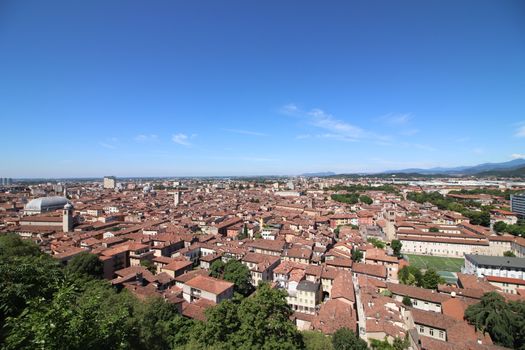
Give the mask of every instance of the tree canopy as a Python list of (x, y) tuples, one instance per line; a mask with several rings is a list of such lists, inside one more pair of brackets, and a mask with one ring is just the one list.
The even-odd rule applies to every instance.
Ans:
[(356, 248), (353, 248), (351, 252), (351, 257), (354, 262), (361, 262), (363, 258), (363, 252)]
[(398, 276), (400, 283), (408, 285), (413, 285), (429, 289), (436, 289), (438, 285), (444, 283), (443, 279), (434, 269), (430, 268), (423, 274), (420, 269), (411, 265), (407, 265), (409, 266), (405, 266), (398, 271)]
[(494, 223), (493, 228), (495, 232), (500, 233), (506, 232), (515, 236), (520, 236), (525, 237), (525, 226), (522, 221), (520, 221), (516, 224), (506, 224), (506, 223), (502, 221), (498, 221)]
[(93, 277), (100, 278), (103, 276), (103, 264), (99, 259), (97, 255), (86, 252), (82, 252), (71, 259), (67, 265), (66, 270), (68, 273), (85, 274)]
[(436, 206), (440, 209), (454, 211), (460, 213), (470, 219), (470, 223), (473, 224), (488, 227), (490, 226), (490, 214), (487, 207), (484, 207), (479, 203), (472, 201), (461, 201), (443, 196), (440, 192), (420, 193), (412, 192), (407, 194), (407, 199), (422, 203), (428, 202)]
[(340, 328), (333, 334), (332, 339), (333, 350), (367, 350), (368, 348), (367, 343), (363, 340), (358, 337), (353, 331), (347, 328)]
[(370, 237), (366, 240), (370, 243), (375, 247), (380, 249), (384, 249), (386, 246), (385, 242), (377, 238), (373, 237)]
[(224, 274), (223, 278), (228, 281), (234, 283), (234, 287), (235, 291), (245, 296), (250, 294), (252, 292), (253, 288), (251, 284), (251, 274), (249, 268), (245, 265), (235, 259), (231, 259), (225, 264), (224, 269)]
[(210, 267), (210, 276), (223, 279), (228, 281), (234, 283), (234, 290), (239, 293), (245, 296), (249, 295), (253, 290), (251, 283), (251, 276), (250, 271), (247, 266), (238, 261), (234, 259), (230, 259), (227, 263), (222, 262), (222, 260), (215, 260)]
[(271, 288), (263, 282), (253, 296), (241, 300), (225, 301), (206, 311), (207, 321), (196, 334), (196, 343), (203, 348), (211, 346), (218, 349), (231, 349), (235, 348), (244, 349), (295, 349), (304, 347), (301, 335), (289, 318), (292, 312), (285, 298), (285, 292)]
[(360, 196), (359, 197), (359, 201), (362, 203), (369, 205), (371, 205), (373, 202), (372, 198), (366, 195), (362, 195)]
[(503, 296), (495, 292), (490, 292), (483, 295), (479, 303), (469, 306), (465, 312), (465, 318), (479, 330), (490, 335), (493, 341), (498, 345), (510, 348), (525, 350), (525, 302), (521, 301), (517, 302), (506, 302)]
[(400, 257), (402, 256), (401, 252), (402, 246), (403, 246), (401, 241), (399, 240), (392, 240), (390, 245), (392, 249), (395, 256)]
[(332, 350), (333, 348), (331, 338), (318, 331), (303, 331), (302, 333), (304, 344), (306, 350)]
[(391, 345), (385, 336), (385, 340), (371, 339), (371, 349), (374, 350), (403, 350), (408, 348), (409, 347), (409, 343), (408, 336), (404, 338), (396, 337), (395, 337)]

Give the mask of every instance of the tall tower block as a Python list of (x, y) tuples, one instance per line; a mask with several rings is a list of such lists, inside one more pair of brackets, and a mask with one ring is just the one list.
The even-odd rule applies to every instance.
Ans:
[(180, 202), (181, 195), (181, 191), (177, 191), (175, 192), (174, 193), (174, 206), (178, 206)]
[(168, 194), (173, 194), (174, 196), (174, 202), (173, 202), (175, 207), (179, 205), (181, 198), (182, 192), (179, 190), (177, 190), (173, 192), (168, 192)]

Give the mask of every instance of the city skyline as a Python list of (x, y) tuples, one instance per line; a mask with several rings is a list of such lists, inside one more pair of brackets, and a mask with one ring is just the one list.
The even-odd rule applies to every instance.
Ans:
[(4, 2), (0, 28), (0, 93), (0, 116), (4, 131), (0, 144), (3, 149), (0, 176), (11, 178), (129, 176), (217, 176), (284, 175), (330, 171), (337, 173), (375, 172), (416, 167), (455, 166), (506, 161), (525, 157), (525, 66), (525, 7), (519, 0), (502, 3), (473, 1), (453, 2), (339, 3), (327, 4), (296, 2), (259, 4), (233, 1), (217, 3), (132, 2), (46, 3), (32, 2), (22, 3)]

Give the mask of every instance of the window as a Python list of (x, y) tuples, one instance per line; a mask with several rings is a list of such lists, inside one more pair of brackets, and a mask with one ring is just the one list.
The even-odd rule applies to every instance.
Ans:
[(439, 338), (444, 338), (444, 332), (443, 331), (439, 331)]
[(429, 332), (432, 337), (434, 334), (434, 330), (432, 329), (431, 328)]
[(424, 327), (420, 326), (419, 332), (422, 333), (424, 333)]

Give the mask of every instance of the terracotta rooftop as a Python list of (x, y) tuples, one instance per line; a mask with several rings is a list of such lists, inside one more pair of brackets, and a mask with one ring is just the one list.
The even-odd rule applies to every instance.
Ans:
[(230, 282), (207, 276), (199, 275), (185, 282), (185, 284), (193, 288), (206, 291), (216, 295), (219, 295), (223, 293), (234, 286), (234, 284)]

